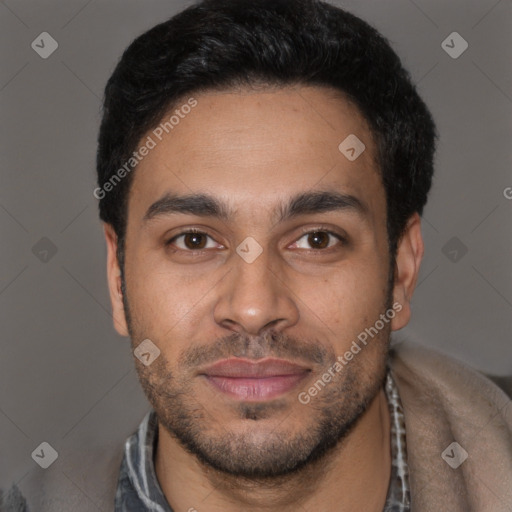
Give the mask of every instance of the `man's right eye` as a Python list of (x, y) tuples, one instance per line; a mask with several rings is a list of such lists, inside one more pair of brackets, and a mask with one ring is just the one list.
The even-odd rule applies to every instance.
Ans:
[(207, 233), (197, 230), (189, 229), (176, 235), (166, 242), (166, 246), (178, 247), (176, 248), (183, 251), (198, 251), (215, 248), (219, 248)]

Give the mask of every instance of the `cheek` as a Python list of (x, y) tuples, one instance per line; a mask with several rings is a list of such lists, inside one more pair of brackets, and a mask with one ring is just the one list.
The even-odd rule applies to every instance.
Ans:
[(368, 327), (374, 324), (381, 314), (385, 312), (387, 300), (387, 289), (388, 277), (382, 264), (376, 261), (371, 264), (365, 264), (361, 262), (348, 264), (341, 268), (334, 269), (329, 275), (315, 281), (302, 278), (302, 287), (297, 289), (296, 295), (302, 298), (299, 305), (305, 314), (317, 323), (321, 322), (328, 337), (336, 337), (334, 342), (343, 345), (351, 342), (354, 337)]
[(215, 275), (201, 275), (201, 279), (192, 277), (176, 268), (171, 270), (162, 264), (157, 265), (153, 264), (138, 265), (135, 259), (130, 267), (131, 272), (127, 272), (127, 287), (130, 310), (134, 327), (139, 335), (165, 340), (185, 336), (189, 336), (201, 328), (201, 324), (208, 316), (204, 308), (211, 307), (211, 294), (215, 287)]

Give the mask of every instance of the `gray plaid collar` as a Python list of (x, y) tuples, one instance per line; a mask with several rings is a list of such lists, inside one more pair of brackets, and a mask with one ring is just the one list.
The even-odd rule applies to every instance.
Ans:
[[(156, 413), (151, 409), (141, 423), (137, 431), (126, 441), (123, 460), (121, 465), (115, 501), (115, 512), (134, 512), (142, 510), (150, 512), (173, 512), (166, 499), (161, 489), (157, 479), (153, 461), (153, 457), (158, 438), (158, 424)], [(395, 382), (388, 371), (385, 386), (385, 390), (391, 417), (391, 450), (392, 460), (391, 475), (386, 502), (383, 512), (408, 512), (410, 508), (410, 497), (405, 432), (405, 425), (403, 409)]]
[(386, 502), (383, 512), (410, 512), (410, 497), (409, 476), (407, 458), (405, 419), (403, 409), (398, 390), (389, 370), (388, 371), (385, 386), (385, 390), (390, 411), (391, 423), (390, 433), (392, 464), (390, 480)]

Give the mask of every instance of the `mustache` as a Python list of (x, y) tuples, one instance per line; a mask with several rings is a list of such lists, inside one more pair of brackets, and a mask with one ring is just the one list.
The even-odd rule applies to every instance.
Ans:
[(328, 350), (317, 341), (303, 341), (274, 330), (270, 330), (259, 336), (252, 336), (236, 333), (231, 334), (218, 340), (212, 344), (191, 347), (184, 352), (179, 359), (179, 363), (185, 367), (192, 368), (213, 363), (219, 360), (234, 357), (241, 357), (254, 360), (271, 357), (295, 361), (315, 365), (324, 365), (336, 358), (333, 351)]

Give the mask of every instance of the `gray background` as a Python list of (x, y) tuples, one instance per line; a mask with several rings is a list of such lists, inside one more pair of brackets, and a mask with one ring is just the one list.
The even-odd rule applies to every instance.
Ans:
[[(1, 69), (0, 74), (1, 149), (0, 228), (2, 234), (0, 276), (0, 310), (2, 329), (0, 368), (0, 488), (23, 482), (30, 473), (39, 470), (30, 454), (44, 440), (59, 452), (59, 463), (48, 469), (58, 472), (71, 491), (80, 494), (94, 506), (95, 496), (79, 468), (69, 455), (77, 443), (89, 440), (105, 445), (131, 433), (149, 407), (138, 386), (128, 340), (117, 335), (112, 326), (105, 276), (106, 252), (92, 192), (95, 186), (94, 163), (100, 101), (104, 85), (123, 49), (139, 34), (187, 5), (176, 1), (79, 0), (53, 1), (6, 0), (0, 2)], [(383, 0), (351, 1), (339, 3), (380, 29), (405, 62), (436, 120), (440, 134), (436, 178), (424, 219), (423, 230), (427, 248), (415, 300), (412, 324), (395, 336), (437, 347), (480, 369), (498, 374), (512, 374), (512, 328), (511, 224), (512, 202), (503, 193), (511, 185), (512, 37), (510, 0)], [(450, 57), (440, 45), (452, 31), (460, 33), (470, 46), (457, 60)], [(57, 40), (59, 47), (47, 60), (41, 58), (30, 45), (45, 30)]]

